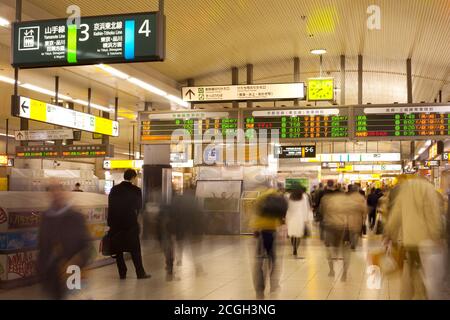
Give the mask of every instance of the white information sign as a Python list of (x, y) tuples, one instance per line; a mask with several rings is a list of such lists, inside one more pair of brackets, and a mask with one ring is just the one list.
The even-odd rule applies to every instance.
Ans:
[(184, 101), (189, 102), (217, 102), (247, 100), (275, 100), (298, 99), (305, 99), (305, 87), (304, 83), (286, 83), (282, 84), (264, 84), (242, 85), (216, 86), (192, 87), (182, 87), (182, 96)]
[(63, 140), (74, 139), (73, 130), (61, 129), (56, 130), (27, 130), (15, 131), (15, 141), (32, 141), (53, 140)]

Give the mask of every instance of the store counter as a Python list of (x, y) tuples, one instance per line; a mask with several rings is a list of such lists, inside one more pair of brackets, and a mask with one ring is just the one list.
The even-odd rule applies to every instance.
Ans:
[[(33, 283), (36, 278), (36, 269), (38, 238), (38, 229), (41, 218), (41, 213), (47, 209), (51, 203), (47, 192), (11, 191), (9, 192), (0, 192), (0, 288), (10, 288)], [(91, 267), (112, 263), (113, 259), (102, 256), (100, 246), (101, 240), (106, 230), (108, 196), (100, 194), (83, 192), (70, 192), (70, 200), (73, 204), (73, 208), (83, 214), (86, 218), (87, 225), (92, 238), (94, 247), (96, 251), (96, 255)]]

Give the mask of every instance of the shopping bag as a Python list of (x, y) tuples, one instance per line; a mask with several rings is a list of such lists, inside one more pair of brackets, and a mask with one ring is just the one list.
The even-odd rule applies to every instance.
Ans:
[(422, 268), (422, 277), (426, 290), (428, 299), (433, 300), (438, 300), (442, 298), (443, 290), (443, 285), (446, 275), (446, 261), (447, 255), (444, 245), (428, 240), (430, 241), (423, 241), (419, 246), (419, 252)]
[(104, 257), (105, 256), (110, 256), (112, 255), (112, 251), (111, 236), (108, 234), (110, 233), (106, 233), (104, 237), (102, 239), (100, 245), (100, 250)]
[(403, 269), (404, 257), (405, 257), (403, 248), (396, 246), (390, 246), (387, 248), (382, 248), (374, 251), (370, 253), (368, 257), (369, 265), (374, 265), (379, 267), (383, 275), (386, 276), (393, 274)]

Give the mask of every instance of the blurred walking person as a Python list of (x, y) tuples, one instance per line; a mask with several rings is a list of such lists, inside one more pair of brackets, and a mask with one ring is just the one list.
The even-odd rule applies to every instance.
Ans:
[(369, 216), (369, 224), (370, 230), (373, 230), (375, 225), (376, 219), (376, 212), (378, 204), (379, 199), (383, 196), (381, 189), (377, 188), (378, 189), (373, 188), (367, 199), (367, 203), (370, 209)]
[(63, 191), (62, 185), (57, 183), (52, 182), (48, 189), (51, 204), (49, 209), (43, 213), (39, 233), (39, 252), (37, 264), (38, 273), (42, 281), (43, 287), (51, 299), (56, 299), (58, 300), (66, 298), (68, 292), (68, 288), (66, 283), (68, 275), (67, 268), (72, 265), (79, 267), (82, 270), (91, 261), (93, 250), (91, 239), (86, 224), (84, 216), (72, 208), (68, 193)]
[(136, 273), (138, 279), (145, 279), (151, 277), (145, 271), (143, 266), (142, 259), (140, 241), (140, 229), (138, 221), (138, 215), (142, 208), (142, 196), (141, 189), (135, 185), (137, 181), (137, 172), (131, 169), (127, 169), (124, 174), (124, 181), (112, 188), (108, 200), (108, 217), (107, 221), (110, 228), (109, 233), (111, 241), (111, 251), (115, 257), (120, 279), (126, 279), (127, 269), (123, 254), (125, 252), (130, 252)]
[(284, 195), (274, 189), (268, 189), (257, 198), (255, 203), (256, 209), (251, 221), (251, 226), (254, 231), (254, 235), (256, 239), (256, 256), (254, 261), (253, 280), (256, 293), (257, 299), (264, 299), (264, 292), (266, 288), (265, 260), (267, 262), (270, 285), (270, 289), (272, 293), (276, 292), (279, 287), (279, 262), (276, 255), (276, 239), (277, 229), (281, 226), (283, 218), (285, 218), (288, 205)]
[(313, 215), (310, 204), (309, 198), (306, 191), (303, 187), (300, 186), (294, 190), (292, 190), (288, 196), (288, 209), (286, 215), (286, 222), (288, 235), (290, 238), (292, 246), (294, 256), (298, 256), (297, 255), (298, 248), (300, 244), (301, 238), (307, 235), (310, 230), (310, 225), (313, 220)]
[(329, 267), (329, 276), (334, 277), (335, 275), (333, 259), (336, 259), (339, 253), (342, 252), (343, 262), (343, 272), (341, 277), (341, 281), (346, 281), (350, 259), (350, 248), (344, 242), (346, 234), (356, 234), (361, 232), (362, 222), (366, 213), (366, 208), (365, 201), (358, 192), (345, 193), (341, 192), (333, 192), (324, 196), (322, 200), (320, 209), (324, 216), (324, 221), (326, 232), (326, 243), (328, 246), (327, 255)]
[(351, 249), (355, 250), (358, 244), (360, 238), (363, 233), (364, 224), (367, 218), (368, 208), (366, 204), (366, 200), (364, 196), (360, 193), (360, 188), (356, 184), (352, 184), (348, 186), (348, 196), (345, 204), (347, 209), (348, 219), (348, 229), (350, 241)]
[(403, 268), (403, 273), (400, 299), (405, 300), (416, 298), (440, 299), (442, 295), (442, 286), (445, 276), (445, 255), (444, 250), (445, 246), (443, 206), (443, 200), (432, 184), (423, 178), (416, 177), (401, 184), (397, 190), (385, 229), (385, 234), (387, 241), (402, 245), (406, 254), (406, 263)]

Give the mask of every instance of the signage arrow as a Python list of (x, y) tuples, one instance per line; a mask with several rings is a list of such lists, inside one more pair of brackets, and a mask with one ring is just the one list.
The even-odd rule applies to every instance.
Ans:
[(26, 100), (25, 102), (24, 100), (21, 106), (22, 109), (24, 113), (26, 113), (26, 109), (29, 109), (29, 106), (24, 105), (26, 104)]
[(195, 93), (190, 89), (189, 89), (186, 94), (185, 96), (189, 95), (189, 99), (192, 99), (192, 95), (194, 95), (195, 98)]
[(22, 132), (19, 131), (17, 134), (17, 135), (16, 139), (19, 140), (20, 140), (24, 137), (23, 136)]

